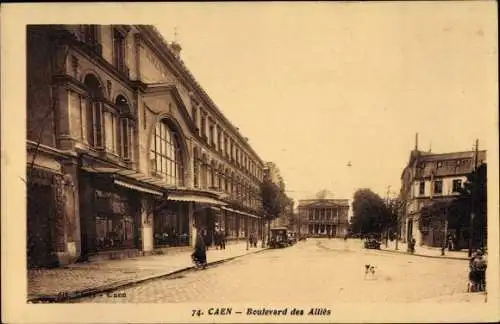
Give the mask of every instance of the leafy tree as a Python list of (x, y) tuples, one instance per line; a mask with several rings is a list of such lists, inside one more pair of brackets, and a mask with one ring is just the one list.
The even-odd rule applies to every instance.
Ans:
[(279, 217), (286, 212), (287, 206), (294, 202), (286, 196), (285, 191), (285, 186), (284, 182), (280, 177), (280, 183), (278, 184), (272, 182), (269, 178), (265, 177), (260, 187), (260, 192), (262, 201), (262, 205), (264, 213), (264, 217), (268, 224), (268, 240), (270, 233), (270, 222), (275, 219)]
[(351, 233), (359, 233), (363, 235), (372, 234), (377, 234), (380, 236), (393, 222), (393, 218), (390, 211), (381, 197), (369, 189), (358, 189), (354, 195), (353, 206), (353, 216), (351, 220)]
[(457, 205), (456, 209), (460, 208), (464, 211), (466, 211), (462, 217), (460, 226), (469, 228), (470, 224), (470, 215), (472, 207), (475, 215), (473, 222), (473, 232), (474, 244), (482, 246), (486, 246), (487, 240), (487, 163), (482, 163), (476, 170), (467, 175), (467, 179), (463, 186), (459, 197), (454, 201)]
[(451, 220), (452, 218), (449, 211), (451, 202), (442, 200), (438, 200), (434, 202), (423, 207), (420, 212), (419, 224), (419, 228), (420, 232), (424, 233), (428, 231), (428, 228), (440, 228), (444, 224), (445, 220)]

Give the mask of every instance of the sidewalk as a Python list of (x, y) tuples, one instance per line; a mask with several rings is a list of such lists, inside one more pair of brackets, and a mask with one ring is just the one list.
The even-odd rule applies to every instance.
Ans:
[[(176, 273), (193, 267), (190, 255), (191, 251), (181, 251), (174, 254), (148, 256), (118, 260), (105, 260), (87, 263), (81, 263), (73, 264), (63, 268), (47, 269), (38, 269), (28, 270), (28, 302), (55, 301), (61, 301), (85, 296), (104, 291), (110, 291), (131, 284)], [(247, 245), (244, 241), (232, 244), (227, 244), (225, 250), (217, 250), (213, 247), (207, 251), (208, 266), (238, 257), (262, 251), (260, 241), (258, 247), (246, 249)]]
[[(416, 246), (413, 255), (417, 256), (447, 259), (451, 259), (468, 260), (468, 251), (463, 250), (461, 251), (451, 251), (445, 250), (445, 254), (443, 257), (441, 254), (441, 248), (430, 247), (426, 246)], [(409, 254), (407, 251), (407, 243), (398, 242), (398, 248), (396, 251), (395, 241), (389, 241), (387, 248), (385, 245), (385, 241), (383, 241), (381, 245), (381, 250), (396, 253)]]

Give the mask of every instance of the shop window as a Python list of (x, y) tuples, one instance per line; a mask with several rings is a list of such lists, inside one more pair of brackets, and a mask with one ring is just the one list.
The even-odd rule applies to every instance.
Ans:
[(188, 217), (185, 217), (187, 213), (185, 205), (177, 203), (154, 215), (154, 231), (155, 245), (156, 247), (177, 246), (185, 246), (189, 245), (189, 230)]
[(95, 205), (96, 211), (96, 242), (98, 250), (108, 250), (130, 248), (137, 248), (137, 244), (136, 235), (137, 229), (134, 217), (131, 213), (130, 202), (127, 197), (117, 193), (105, 192), (96, 189), (96, 201)]
[(131, 248), (135, 248), (134, 233), (134, 220), (131, 216), (115, 214), (100, 214), (96, 216), (97, 246), (98, 250), (105, 250), (116, 249)]

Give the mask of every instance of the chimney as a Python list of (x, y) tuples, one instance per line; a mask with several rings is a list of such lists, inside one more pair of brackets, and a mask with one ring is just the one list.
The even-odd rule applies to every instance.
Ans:
[(416, 133), (415, 138), (415, 151), (418, 151), (418, 133)]
[(182, 48), (178, 42), (174, 41), (170, 43), (170, 48), (174, 53), (177, 58), (180, 58), (180, 55)]

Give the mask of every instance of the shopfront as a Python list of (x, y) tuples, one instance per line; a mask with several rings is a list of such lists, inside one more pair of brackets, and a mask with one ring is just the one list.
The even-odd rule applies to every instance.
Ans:
[(140, 249), (141, 245), (140, 228), (140, 194), (136, 191), (114, 184), (111, 178), (95, 176), (84, 173), (80, 180), (81, 189), (80, 194), (80, 200), (82, 240), (82, 251), (84, 255), (92, 255), (101, 252), (130, 249)]
[(137, 202), (135, 198), (126, 189), (122, 190), (108, 191), (97, 189), (95, 191), (95, 207), (96, 247), (98, 251), (112, 250), (117, 249), (135, 249), (140, 247), (140, 240), (138, 226), (138, 215), (136, 206)]
[(189, 244), (190, 233), (189, 224), (189, 203), (185, 202), (168, 202), (162, 209), (157, 211), (154, 216), (154, 232), (155, 246), (156, 248), (180, 246), (188, 246)]

